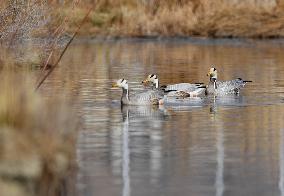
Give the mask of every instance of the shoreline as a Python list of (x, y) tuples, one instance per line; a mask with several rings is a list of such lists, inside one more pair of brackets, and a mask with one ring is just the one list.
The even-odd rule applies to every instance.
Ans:
[[(150, 42), (148, 43), (163, 44), (186, 44), (204, 46), (223, 46), (246, 47), (269, 47), (273, 46), (284, 48), (284, 38), (263, 39), (245, 38), (215, 38), (193, 37), (179, 37), (181, 36), (175, 37), (167, 37), (163, 36), (157, 37), (150, 36), (138, 37), (132, 37), (126, 36), (122, 37), (102, 36), (95, 37), (89, 36), (78, 36), (72, 41), (71, 45), (84, 44), (102, 44), (113, 43), (145, 43)], [(42, 50), (42, 45), (44, 45), (45, 41), (51, 38), (47, 37), (38, 37), (33, 39), (23, 40), (19, 43), (15, 43), (10, 49), (16, 49), (16, 51), (28, 47), (31, 51), (36, 48)], [(66, 45), (69, 40), (70, 36), (60, 43), (60, 47), (56, 49), (58, 53)], [(1, 45), (2, 49), (9, 48), (8, 45)]]
[[(243, 37), (237, 38), (232, 38), (220, 37), (216, 38), (208, 37), (202, 37), (180, 36), (138, 36), (134, 37), (130, 36), (84, 36), (78, 35), (80, 36), (76, 36), (72, 43), (74, 44), (83, 43), (91, 43), (114, 42), (143, 42), (168, 42), (185, 43), (189, 43), (199, 45), (240, 45), (266, 44), (270, 44), (284, 46), (284, 37), (274, 38), (241, 38)], [(39, 37), (41, 38), (36, 38), (32, 40), (27, 40), (26, 44), (28, 42), (36, 40), (40, 42), (42, 38), (42, 40), (48, 39), (50, 38)], [(70, 38), (72, 36), (67, 36)]]

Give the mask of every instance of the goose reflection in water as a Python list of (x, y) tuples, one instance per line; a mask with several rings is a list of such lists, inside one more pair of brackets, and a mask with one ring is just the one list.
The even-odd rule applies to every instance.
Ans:
[[(130, 164), (131, 166), (130, 159), (131, 161), (130, 155), (132, 154), (136, 156), (140, 153), (144, 153), (144, 149), (133, 149), (132, 153), (130, 153), (130, 144), (134, 141), (130, 142), (131, 134), (133, 134), (132, 139), (136, 135), (145, 135), (149, 136), (149, 140), (151, 141), (152, 145), (150, 152), (150, 168), (153, 179), (157, 178), (160, 175), (159, 172), (161, 168), (161, 147), (161, 137), (162, 123), (167, 117), (163, 109), (160, 109), (159, 106), (128, 106), (122, 105), (121, 110), (123, 121), (123, 141), (122, 148), (123, 154), (122, 159), (122, 175), (123, 185), (122, 196), (129, 196), (131, 192), (130, 187)], [(149, 131), (146, 129), (139, 133), (139, 131), (135, 130), (135, 126), (142, 126), (147, 127), (151, 127), (155, 129)], [(139, 138), (144, 141), (146, 138)], [(135, 140), (137, 141), (139, 145), (139, 141)]]
[(167, 117), (166, 111), (163, 106), (154, 105), (144, 106), (135, 106), (121, 105), (121, 109), (123, 120), (124, 121), (125, 121), (130, 119), (136, 122), (140, 121), (141, 122), (143, 121), (152, 123), (153, 122), (157, 120), (165, 120)]
[(208, 102), (210, 106), (210, 113), (216, 113), (218, 109), (218, 107), (222, 107), (227, 106), (227, 107), (231, 106), (232, 107), (236, 106), (237, 107), (241, 106), (245, 104), (245, 99), (240, 95), (229, 95), (227, 96), (218, 97), (216, 96), (208, 97)]
[(279, 140), (280, 140), (279, 145), (279, 179), (278, 186), (280, 191), (280, 195), (283, 196), (284, 196), (284, 129), (283, 127), (280, 131), (280, 135)]
[(214, 113), (217, 112), (217, 108), (220, 107), (234, 107), (234, 106), (238, 107), (247, 104), (246, 100), (243, 96), (239, 95), (227, 95), (229, 96), (216, 97), (218, 96), (199, 97), (179, 98), (167, 98), (164, 105), (159, 107), (163, 107), (165, 111), (169, 110), (170, 109), (174, 111), (181, 111), (190, 110), (194, 109), (201, 108), (208, 106), (210, 107), (210, 113)]
[(224, 104), (233, 103), (235, 99), (232, 97), (229, 99), (217, 100), (215, 96), (211, 98), (210, 112), (212, 115), (213, 113), (212, 118), (208, 119), (213, 122), (211, 123), (213, 124), (216, 131), (215, 136), (216, 134), (216, 160), (217, 164), (216, 167), (215, 186), (216, 192), (215, 196), (223, 196), (224, 194), (225, 187), (224, 180), (224, 161), (225, 157), (224, 136), (224, 128), (222, 119), (219, 116), (217, 112), (218, 104), (220, 105)]
[(130, 162), (129, 143), (129, 113), (127, 110), (123, 117), (123, 131), (122, 152), (122, 174), (123, 186), (122, 195), (125, 196), (129, 196), (130, 194), (130, 185), (129, 166)]

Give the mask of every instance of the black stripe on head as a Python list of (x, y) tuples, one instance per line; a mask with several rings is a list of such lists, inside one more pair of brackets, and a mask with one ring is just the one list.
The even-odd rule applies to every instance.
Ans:
[(151, 78), (155, 75), (153, 74), (151, 74), (150, 77)]
[(123, 82), (125, 79), (124, 78), (120, 81)]
[(213, 67), (213, 71), (216, 71), (216, 68)]

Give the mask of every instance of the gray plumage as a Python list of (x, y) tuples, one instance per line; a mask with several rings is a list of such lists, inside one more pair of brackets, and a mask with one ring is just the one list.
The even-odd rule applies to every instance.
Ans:
[(245, 84), (253, 81), (246, 81), (239, 78), (233, 80), (227, 81), (217, 81), (217, 71), (215, 68), (211, 68), (208, 74), (206, 75), (210, 76), (210, 80), (205, 93), (208, 95), (222, 95), (233, 94), (237, 94), (239, 93), (241, 88), (245, 86)]
[(250, 81), (245, 81), (240, 78), (237, 79), (228, 81), (216, 81), (215, 83), (216, 87), (214, 89), (214, 82), (210, 81), (206, 89), (206, 94), (222, 95), (231, 94), (237, 94), (239, 93), (241, 88), (244, 87), (247, 82), (252, 82)]
[(191, 92), (198, 89), (198, 88), (202, 86), (202, 84), (200, 83), (196, 84), (184, 83), (177, 83), (179, 84), (166, 85), (162, 88), (166, 91), (178, 91)]
[(130, 95), (127, 81), (124, 79), (119, 79), (114, 85), (113, 83), (113, 87), (118, 87), (122, 88), (121, 104), (126, 105), (155, 105), (159, 104), (159, 100), (162, 98), (157, 90), (147, 90), (144, 92), (133, 94)]
[(136, 94), (131, 95), (129, 96), (129, 100), (126, 99), (126, 96), (122, 96), (123, 99), (124, 97), (124, 103), (127, 103), (129, 105), (155, 105), (159, 104), (159, 100), (163, 98), (160, 94), (159, 91), (155, 90), (147, 90), (147, 91)]
[[(161, 95), (163, 94), (169, 97), (182, 97), (199, 96), (203, 94), (204, 94), (205, 90), (205, 86), (204, 87), (203, 83), (196, 83), (192, 84), (188, 83), (181, 83), (169, 85), (164, 85), (160, 87), (159, 86), (159, 81), (157, 75), (153, 74), (151, 74), (143, 81), (141, 82), (144, 84), (148, 84), (149, 82), (153, 84), (153, 87), (157, 90), (158, 90)], [(204, 89), (199, 89), (203, 87)]]
[(184, 83), (177, 83), (179, 84), (174, 84), (165, 86), (165, 88), (163, 88), (165, 92), (168, 92), (167, 95), (168, 96), (182, 97), (199, 96), (205, 93), (205, 88), (201, 88), (205, 86), (200, 83), (196, 84)]

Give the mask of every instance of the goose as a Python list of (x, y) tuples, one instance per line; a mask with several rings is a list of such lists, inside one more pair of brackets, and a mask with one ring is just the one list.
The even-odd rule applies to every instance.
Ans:
[(204, 92), (208, 95), (220, 95), (235, 94), (239, 94), (241, 88), (245, 86), (245, 84), (253, 81), (248, 81), (240, 79), (242, 78), (233, 79), (235, 80), (223, 81), (217, 81), (217, 74), (218, 76), (217, 69), (213, 67), (211, 67), (207, 75), (208, 77), (209, 75), (210, 79), (209, 83), (206, 88), (206, 92)]
[(145, 92), (135, 94), (131, 95), (129, 93), (129, 88), (127, 80), (123, 78), (118, 80), (114, 83), (113, 83), (112, 87), (117, 88), (122, 88), (121, 104), (124, 105), (157, 105), (159, 104), (159, 100), (162, 98), (157, 91), (152, 90), (148, 90)]
[(192, 83), (194, 84), (188, 83), (181, 83), (169, 85), (164, 85), (160, 87), (159, 86), (159, 80), (157, 75), (155, 74), (151, 74), (147, 76), (145, 80), (142, 81), (143, 84), (152, 84), (154, 89), (164, 92), (165, 92), (168, 97), (190, 97), (199, 96), (203, 94), (204, 94), (205, 90), (206, 87), (202, 84), (204, 83)]

